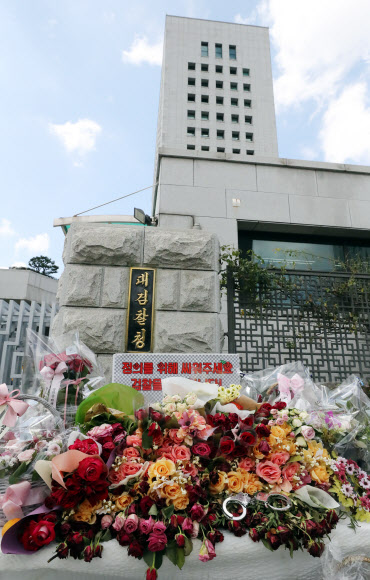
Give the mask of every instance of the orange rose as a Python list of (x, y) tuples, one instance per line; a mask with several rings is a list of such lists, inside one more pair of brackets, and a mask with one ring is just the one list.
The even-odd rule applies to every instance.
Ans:
[(118, 510), (118, 511), (122, 511), (130, 505), (134, 499), (127, 493), (123, 493), (121, 496), (116, 499), (115, 505)]
[(228, 475), (228, 489), (233, 493), (238, 493), (242, 491), (243, 489), (243, 484), (244, 486), (242, 474), (239, 472), (229, 472)]
[(72, 516), (74, 521), (87, 523), (90, 524), (94, 524), (96, 521), (96, 512), (102, 505), (101, 501), (93, 505), (86, 498), (79, 506), (77, 511)]
[(148, 472), (149, 478), (153, 479), (155, 477), (164, 477), (166, 478), (170, 476), (175, 472), (176, 468), (174, 462), (169, 459), (163, 458), (150, 465)]
[(253, 458), (256, 459), (264, 459), (265, 457), (265, 455), (260, 452), (258, 446), (259, 448), (260, 441), (258, 441), (258, 442), (253, 448)]
[(324, 467), (320, 465), (312, 469), (310, 472), (311, 477), (320, 485), (324, 483), (328, 483), (329, 479), (329, 475), (325, 467)]
[(181, 489), (178, 483), (174, 483), (169, 485), (164, 486), (163, 491), (164, 496), (169, 499), (174, 499), (182, 495)]
[(227, 476), (225, 472), (219, 470), (218, 475), (218, 481), (214, 484), (210, 484), (209, 488), (209, 492), (213, 495), (216, 495), (223, 492), (226, 487), (227, 483)]
[(181, 495), (174, 499), (172, 503), (173, 503), (175, 509), (180, 511), (181, 510), (185, 510), (189, 503), (189, 499), (187, 495), (182, 495), (181, 493)]
[(263, 485), (259, 479), (255, 474), (248, 472), (244, 470), (239, 470), (242, 476), (243, 486), (243, 491), (249, 495), (253, 495), (262, 489)]

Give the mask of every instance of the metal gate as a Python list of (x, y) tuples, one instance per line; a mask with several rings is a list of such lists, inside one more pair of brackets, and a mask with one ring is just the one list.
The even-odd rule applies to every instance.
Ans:
[[(240, 354), (241, 370), (250, 372), (300, 359), (310, 369), (316, 381), (340, 382), (352, 373), (360, 375), (364, 380), (370, 381), (370, 276), (340, 273), (317, 272), (292, 270), (284, 273), (284, 278), (287, 282), (282, 288), (277, 284), (267, 290), (256, 286), (253, 296), (236, 290), (234, 278), (229, 273), (227, 285), (228, 329), (228, 352)], [(275, 276), (282, 276), (281, 272)]]

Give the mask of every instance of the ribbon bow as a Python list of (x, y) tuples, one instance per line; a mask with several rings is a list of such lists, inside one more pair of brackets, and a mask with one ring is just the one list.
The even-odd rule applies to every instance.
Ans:
[[(13, 427), (16, 423), (17, 416), (22, 416), (26, 411), (29, 405), (25, 402), (17, 399), (21, 391), (18, 389), (8, 392), (7, 385), (4, 383), (0, 385), (0, 409), (3, 405), (7, 407), (5, 414), (2, 420), (2, 424), (8, 427)], [(14, 395), (13, 397), (10, 395)]]
[(64, 377), (64, 372), (69, 369), (64, 362), (60, 362), (54, 371), (51, 367), (46, 366), (41, 369), (40, 373), (43, 377), (46, 383), (45, 388), (46, 394), (45, 392), (46, 397), (51, 404), (56, 407), (57, 398), (58, 392), (60, 388), (61, 383)]
[(288, 403), (295, 397), (295, 395), (302, 391), (304, 387), (304, 379), (296, 373), (290, 380), (287, 376), (280, 374), (277, 375), (278, 387), (280, 394), (281, 400)]
[(9, 486), (4, 495), (0, 496), (0, 505), (7, 519), (10, 520), (16, 518), (23, 518), (23, 514), (22, 507), (35, 504), (42, 503), (46, 496), (46, 490), (41, 488), (33, 489), (32, 490), (30, 482), (26, 481), (22, 481), (22, 482), (15, 484)]

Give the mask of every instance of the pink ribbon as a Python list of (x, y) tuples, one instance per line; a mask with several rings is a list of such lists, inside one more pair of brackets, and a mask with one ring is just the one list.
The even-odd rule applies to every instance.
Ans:
[(22, 507), (42, 503), (46, 496), (48, 491), (44, 488), (40, 488), (32, 489), (29, 481), (23, 481), (22, 482), (9, 486), (4, 495), (0, 496), (0, 505), (8, 521), (15, 518), (23, 518), (23, 514)]
[(54, 371), (51, 367), (46, 366), (41, 369), (40, 373), (43, 377), (46, 383), (46, 391), (49, 391), (48, 396), (48, 401), (56, 408), (57, 397), (61, 382), (64, 377), (64, 372), (69, 369), (64, 362), (60, 362)]
[(280, 394), (281, 400), (289, 403), (293, 399), (295, 395), (302, 391), (304, 387), (304, 379), (296, 373), (291, 379), (286, 376), (279, 373), (277, 376), (278, 383), (278, 387)]
[[(7, 405), (7, 409), (5, 414), (2, 420), (2, 424), (8, 427), (12, 427), (16, 424), (17, 416), (22, 416), (26, 411), (29, 406), (26, 402), (22, 401), (17, 398), (20, 393), (19, 389), (14, 390), (9, 393), (6, 383), (0, 385), (0, 406)], [(10, 396), (14, 394), (14, 397)]]

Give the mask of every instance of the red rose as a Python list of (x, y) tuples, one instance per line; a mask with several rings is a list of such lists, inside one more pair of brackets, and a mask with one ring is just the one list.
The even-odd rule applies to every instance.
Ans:
[(143, 556), (144, 550), (143, 546), (136, 540), (133, 540), (130, 544), (128, 550), (128, 554), (136, 558), (140, 558)]
[(83, 557), (84, 561), (90, 563), (94, 556), (94, 553), (92, 547), (89, 545), (84, 549), (83, 553)]
[(242, 431), (243, 430), (248, 429), (253, 426), (254, 422), (254, 417), (252, 414), (244, 419), (239, 418), (239, 425)]
[(322, 554), (324, 550), (324, 544), (323, 542), (315, 541), (310, 541), (308, 547), (308, 552), (314, 557), (321, 557)]
[(204, 457), (208, 457), (211, 452), (211, 448), (207, 443), (201, 442), (203, 443), (198, 443), (192, 446), (192, 453), (199, 456)]
[(221, 455), (228, 455), (234, 451), (235, 445), (234, 441), (231, 437), (225, 436), (220, 439), (219, 447)]
[(144, 517), (148, 516), (148, 513), (154, 502), (155, 501), (148, 496), (144, 496), (140, 501), (140, 508)]
[(95, 455), (99, 454), (99, 451), (98, 446), (94, 440), (90, 438), (85, 440), (76, 439), (76, 441), (71, 445), (69, 447), (70, 450), (76, 449), (86, 454), (91, 455)]
[(190, 511), (190, 516), (192, 520), (199, 521), (204, 517), (207, 511), (204, 508), (201, 504), (197, 503), (192, 506), (192, 507)]
[(263, 437), (268, 437), (270, 434), (271, 429), (270, 426), (262, 424), (260, 424), (256, 426), (256, 429), (255, 429), (258, 436), (258, 437), (262, 438)]
[(156, 422), (152, 422), (148, 429), (148, 435), (154, 437), (159, 437), (161, 434), (161, 430), (157, 423)]
[(182, 534), (180, 533), (175, 536), (177, 546), (180, 547), (184, 547), (185, 543), (185, 536)]
[(266, 538), (273, 550), (275, 550), (281, 545), (282, 541), (279, 535), (273, 533), (269, 531), (266, 536)]
[(244, 431), (239, 437), (240, 442), (244, 445), (253, 446), (256, 442), (256, 436), (254, 432), (250, 431)]
[(253, 541), (255, 542), (259, 541), (260, 537), (258, 532), (256, 528), (250, 528), (249, 533), (250, 536)]
[(259, 443), (258, 448), (258, 449), (262, 454), (267, 455), (269, 454), (270, 450), (270, 446), (266, 440), (263, 440)]
[(100, 477), (104, 470), (104, 464), (102, 460), (98, 457), (90, 457), (82, 460), (79, 464), (77, 469), (77, 473), (80, 477), (86, 481), (92, 482), (97, 481)]
[(268, 403), (263, 403), (257, 412), (258, 416), (264, 417), (268, 417), (271, 413), (272, 406)]
[(157, 578), (157, 572), (155, 568), (148, 568), (147, 571), (146, 576), (146, 580), (156, 580)]
[(287, 404), (285, 403), (287, 402), (283, 402), (282, 401), (275, 403), (273, 407), (274, 409), (281, 410), (285, 408)]
[(26, 550), (35, 551), (48, 544), (52, 542), (55, 538), (55, 534), (54, 523), (47, 520), (43, 520), (37, 521), (31, 520), (28, 524), (23, 533), (21, 537), (21, 542)]
[(167, 538), (166, 534), (163, 532), (153, 532), (149, 535), (148, 540), (148, 547), (149, 551), (153, 552), (162, 551), (166, 546), (168, 541)]

